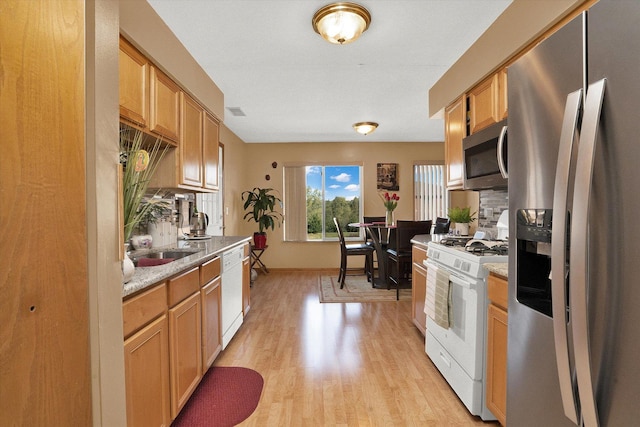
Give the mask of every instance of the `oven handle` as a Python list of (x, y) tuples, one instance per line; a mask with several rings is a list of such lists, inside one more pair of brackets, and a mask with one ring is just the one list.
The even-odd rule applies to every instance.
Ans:
[(467, 280), (454, 271), (448, 268), (441, 264), (438, 264), (430, 260), (427, 260), (423, 263), (428, 266), (430, 265), (439, 269), (446, 271), (449, 275), (449, 281), (452, 283), (462, 287), (466, 289), (475, 289), (475, 284)]

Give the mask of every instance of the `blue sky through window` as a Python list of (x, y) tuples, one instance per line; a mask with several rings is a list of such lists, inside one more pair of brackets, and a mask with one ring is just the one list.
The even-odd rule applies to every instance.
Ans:
[[(359, 166), (325, 166), (325, 200), (332, 200), (336, 197), (341, 196), (348, 200), (350, 200), (360, 195), (360, 181)], [(307, 186), (320, 190), (322, 189), (322, 166), (308, 166), (306, 172), (307, 182)]]

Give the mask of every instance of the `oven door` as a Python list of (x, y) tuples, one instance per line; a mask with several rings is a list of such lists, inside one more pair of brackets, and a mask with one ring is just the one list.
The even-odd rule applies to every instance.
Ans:
[(426, 260), (427, 274), (435, 274), (433, 266), (449, 274), (449, 282), (451, 297), (451, 304), (449, 313), (451, 326), (447, 329), (438, 325), (431, 317), (427, 317), (427, 330), (459, 365), (472, 380), (481, 380), (483, 376), (482, 357), (478, 355), (477, 351), (483, 351), (483, 327), (484, 323), (482, 305), (482, 300), (477, 291), (477, 279), (466, 277), (430, 260)]

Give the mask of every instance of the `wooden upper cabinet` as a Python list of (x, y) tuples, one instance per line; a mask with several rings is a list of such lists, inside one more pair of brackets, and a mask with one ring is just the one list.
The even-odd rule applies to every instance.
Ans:
[(445, 109), (445, 160), (447, 172), (447, 187), (450, 189), (463, 189), (463, 163), (462, 140), (466, 135), (466, 106), (465, 101), (466, 97), (463, 95)]
[(150, 66), (150, 112), (149, 127), (150, 131), (159, 135), (164, 138), (177, 143), (179, 139), (179, 126), (180, 90), (179, 86), (163, 73), (154, 66)]
[(204, 121), (203, 144), (203, 167), (204, 177), (203, 186), (208, 189), (217, 190), (219, 185), (218, 181), (219, 145), (219, 123), (216, 118), (205, 112)]
[(137, 125), (143, 127), (147, 126), (148, 120), (149, 98), (148, 94), (149, 62), (144, 56), (123, 38), (121, 36), (120, 40), (119, 63), (119, 94), (120, 114), (123, 119)]
[(507, 74), (507, 70), (508, 69), (504, 68), (498, 72), (498, 91), (499, 97), (498, 112), (499, 120), (502, 120), (508, 117), (508, 97)]
[(490, 77), (479, 84), (471, 90), (469, 94), (470, 124), (470, 133), (472, 134), (486, 127), (499, 121), (501, 118), (499, 114), (499, 100), (498, 75), (495, 74)]
[(203, 121), (204, 111), (200, 105), (188, 95), (183, 92), (180, 94), (181, 104), (181, 138), (179, 146), (180, 158), (180, 180), (183, 185), (198, 187), (202, 187), (203, 168), (202, 167), (202, 153)]

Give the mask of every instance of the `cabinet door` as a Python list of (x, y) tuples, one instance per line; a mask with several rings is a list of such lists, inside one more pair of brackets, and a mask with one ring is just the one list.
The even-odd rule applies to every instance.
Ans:
[(493, 413), (502, 425), (506, 425), (506, 398), (507, 376), (507, 329), (508, 315), (506, 311), (491, 303), (488, 308), (487, 355), (487, 380), (486, 384), (487, 406), (489, 410)]
[(167, 76), (155, 67), (150, 66), (150, 114), (149, 125), (150, 131), (155, 133), (161, 136), (165, 139), (177, 143), (179, 138), (179, 120), (180, 90), (178, 86)]
[(250, 257), (243, 258), (242, 273), (242, 298), (243, 316), (246, 316), (250, 308)]
[(198, 103), (185, 93), (181, 92), (180, 96), (181, 100), (181, 138), (179, 143), (180, 161), (181, 184), (198, 187), (202, 187), (202, 143), (203, 121), (203, 110)]
[(214, 117), (205, 112), (204, 120), (203, 153), (204, 187), (208, 189), (217, 190), (219, 185), (218, 180), (218, 174), (219, 152), (218, 148), (219, 142), (219, 123)]
[(505, 68), (498, 72), (498, 94), (499, 98), (498, 109), (498, 116), (500, 120), (507, 118), (508, 114), (508, 96), (507, 89), (508, 91), (507, 82), (507, 69)]
[(222, 337), (220, 320), (221, 306), (221, 288), (220, 286), (221, 280), (219, 276), (202, 288), (201, 292), (202, 306), (202, 340), (204, 372), (212, 365), (215, 359), (222, 349)]
[(171, 394), (171, 417), (175, 418), (199, 383), (202, 375), (201, 321), (200, 291), (199, 291), (169, 310), (169, 345), (171, 357), (170, 362)]
[(418, 329), (425, 335), (426, 331), (426, 315), (424, 311), (425, 305), (427, 270), (418, 264), (413, 263), (412, 270), (412, 316), (413, 322)]
[(450, 189), (463, 189), (463, 163), (462, 140), (466, 135), (466, 111), (465, 96), (463, 95), (445, 109), (445, 158), (447, 173), (447, 187)]
[(119, 95), (120, 113), (121, 117), (142, 127), (147, 126), (148, 112), (148, 84), (149, 64), (146, 58), (124, 39), (120, 37), (119, 66)]
[(170, 404), (168, 332), (167, 316), (165, 314), (126, 340), (124, 344), (125, 356), (125, 372), (127, 425), (132, 426), (169, 426), (171, 422)]
[(498, 79), (498, 75), (496, 74), (487, 79), (471, 90), (469, 94), (470, 112), (470, 133), (472, 134), (490, 125), (498, 122), (501, 118), (499, 112)]

